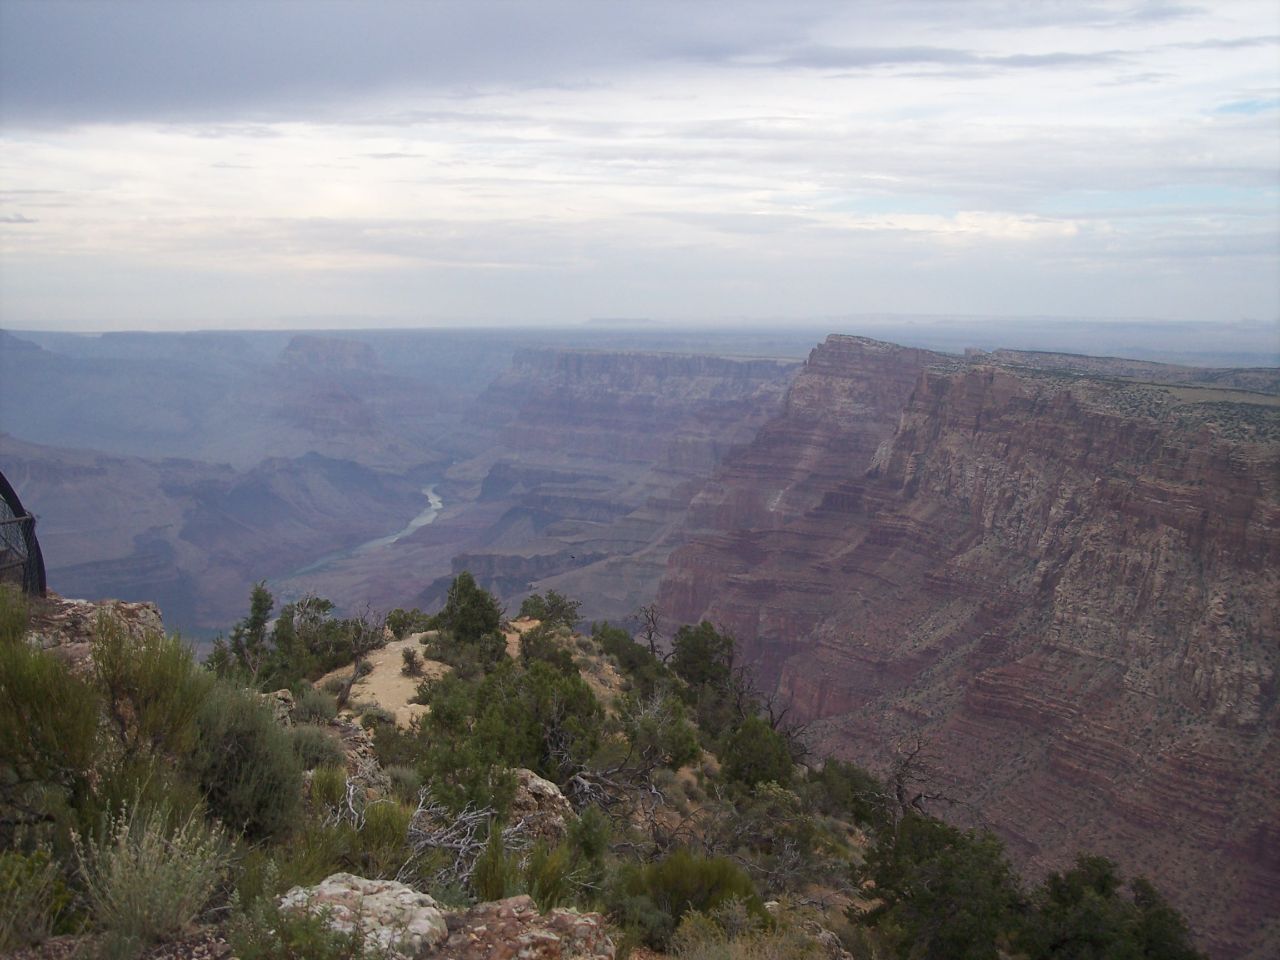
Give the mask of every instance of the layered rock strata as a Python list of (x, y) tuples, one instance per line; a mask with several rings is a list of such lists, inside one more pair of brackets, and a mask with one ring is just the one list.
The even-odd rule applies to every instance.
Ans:
[(437, 521), (396, 545), (394, 568), (383, 558), (360, 558), (333, 571), (334, 590), (330, 591), (323, 573), (312, 579), (321, 594), (359, 593), (376, 603), (402, 605), (408, 595), (426, 609), (439, 605), (454, 574), (469, 569), (483, 585), (511, 603), (533, 590), (556, 589), (583, 600), (586, 618), (624, 617), (652, 597), (688, 500), (732, 448), (749, 442), (759, 427), (775, 415), (798, 365), (794, 361), (653, 353), (530, 349), (518, 353), (510, 370), (483, 397), (476, 420), (499, 438), (484, 454), (454, 464), (438, 488), (446, 506)]
[(691, 510), (719, 528), (673, 553), (660, 591), (662, 610), (671, 623), (710, 618), (738, 634), (747, 657), (815, 724), (823, 748), (876, 767), (890, 762), (894, 744), (922, 738), (928, 772), (947, 792), (968, 802), (1004, 836), (1015, 858), (1033, 872), (1064, 865), (1081, 849), (1096, 850), (1154, 878), (1219, 957), (1273, 955), (1280, 942), (1280, 711), (1277, 706), (1280, 624), (1280, 409), (1274, 397), (1181, 385), (1142, 384), (981, 363), (936, 365), (920, 373), (894, 433), (872, 457), (851, 455), (855, 430), (814, 435), (812, 424), (834, 405), (821, 364), (811, 360), (789, 395), (786, 412), (722, 470)]

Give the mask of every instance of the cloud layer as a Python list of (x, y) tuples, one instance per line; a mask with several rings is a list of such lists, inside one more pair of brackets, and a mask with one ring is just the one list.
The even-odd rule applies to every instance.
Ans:
[(895, 312), (1139, 315), (1208, 320), (1280, 318), (1280, 19), (1271, 3), (1223, 2), (1202, 9), (1164, 4), (887, 3), (883, 4), (494, 3), (8, 3), (0, 5), (0, 324), (16, 327), (252, 324), (317, 311), (411, 320), (580, 320), (590, 316), (720, 317)]

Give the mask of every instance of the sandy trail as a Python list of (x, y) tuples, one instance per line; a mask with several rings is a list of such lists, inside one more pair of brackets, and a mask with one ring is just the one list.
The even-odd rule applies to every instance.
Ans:
[[(402, 672), (404, 649), (415, 649), (422, 653), (420, 641), (423, 634), (417, 633), (400, 640), (393, 640), (384, 647), (371, 653), (367, 659), (373, 670), (355, 682), (351, 692), (351, 701), (372, 701), (395, 715), (397, 725), (407, 727), (412, 719), (426, 712), (427, 708), (423, 705), (409, 702), (417, 693), (418, 685), (425, 679), (438, 679), (451, 669), (448, 665), (435, 661), (424, 660), (421, 674), (409, 677)], [(332, 672), (316, 683), (320, 686), (331, 677), (347, 678), (351, 673), (349, 665)]]
[[(421, 675), (409, 676), (402, 673), (404, 649), (416, 649), (422, 654), (421, 638), (426, 634), (416, 632), (401, 640), (392, 640), (384, 647), (371, 653), (367, 659), (373, 670), (353, 684), (350, 702), (371, 701), (394, 714), (397, 725), (407, 727), (413, 719), (427, 712), (426, 706), (409, 702), (417, 693), (418, 685), (425, 679), (437, 679), (453, 669), (440, 661), (423, 659)], [(583, 674), (586, 681), (603, 704), (608, 705), (621, 693), (623, 683), (616, 670), (601, 658), (593, 657)], [(510, 623), (504, 633), (508, 655), (514, 659), (519, 657), (521, 635), (539, 624), (537, 620), (519, 619)], [(349, 676), (351, 667), (347, 666), (334, 671), (319, 680), (316, 685), (321, 686), (332, 677), (344, 679)]]

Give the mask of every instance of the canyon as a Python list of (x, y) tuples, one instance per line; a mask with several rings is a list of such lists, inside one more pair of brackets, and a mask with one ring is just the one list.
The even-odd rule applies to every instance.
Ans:
[[(745, 443), (776, 409), (810, 334), (748, 336), (604, 333), (588, 330), (561, 337), (540, 332), (383, 331), (355, 336), (262, 333), (21, 337), (0, 332), (0, 463), (37, 516), (52, 588), (70, 595), (156, 601), (171, 627), (205, 640), (242, 617), (252, 584), (264, 580), (282, 601), (317, 592), (350, 611), (433, 604), (460, 563), (472, 568), (486, 585), (510, 601), (545, 582), (596, 599), (587, 615), (618, 619), (652, 597), (667, 552), (654, 552), (692, 493), (733, 443)], [(426, 487), (440, 501), (426, 522)], [(766, 359), (711, 353), (760, 351)], [(594, 349), (602, 341), (638, 349)], [(673, 354), (678, 345), (706, 352)]]
[[(440, 606), (452, 577), (465, 568), (498, 596), (513, 602), (533, 590), (555, 589), (582, 599), (585, 617), (625, 619), (652, 598), (690, 497), (731, 448), (747, 443), (776, 410), (799, 364), (793, 360), (653, 353), (532, 348), (516, 352), (511, 367), (476, 400), (475, 429), (491, 436), (483, 453), (450, 464), (437, 487), (445, 507), (430, 526), (397, 542), (393, 566), (384, 555), (355, 556), (308, 575), (308, 587), (328, 596), (361, 595), (384, 607), (409, 597), (426, 610)], [(303, 588), (301, 583), (281, 582), (284, 592)]]
[[(813, 352), (776, 419), (726, 461), (690, 505), (688, 542), (673, 549), (658, 600), (668, 624), (709, 619), (735, 635), (746, 662), (807, 722), (819, 750), (884, 770), (912, 750), (929, 788), (958, 802), (936, 812), (997, 830), (1018, 862), (1032, 874), (1062, 867), (1082, 848), (1101, 852), (1157, 880), (1218, 956), (1273, 956), (1280, 944), (1280, 709), (1277, 705), (1280, 625), (1280, 409), (1274, 370), (1241, 374), (1258, 392), (1223, 389), (1224, 373), (1007, 354), (944, 358), (854, 338), (832, 337)], [(874, 397), (903, 397), (899, 416), (877, 409)]]
[(222, 334), (25, 339), (0, 332), (0, 465), (37, 515), (52, 588), (67, 595), (158, 601), (168, 625), (205, 637), (243, 616), (251, 584), (263, 579), (281, 601), (316, 592), (349, 611), (438, 606), (453, 575), (466, 568), (512, 608), (529, 592), (554, 589), (582, 601), (584, 617), (633, 624), (638, 607), (656, 599), (665, 633), (706, 618), (737, 638), (741, 663), (807, 724), (815, 749), (884, 771), (911, 749), (931, 791), (955, 800), (933, 812), (996, 830), (1029, 875), (1063, 867), (1080, 850), (1098, 851), (1151, 878), (1188, 916), (1215, 958), (1273, 956), (1280, 948), (1280, 690), (1280, 371), (1273, 367), (1211, 368), (982, 346), (960, 353), (834, 334), (813, 349), (809, 331), (758, 338), (577, 332), (573, 336), (384, 332), (364, 335)]

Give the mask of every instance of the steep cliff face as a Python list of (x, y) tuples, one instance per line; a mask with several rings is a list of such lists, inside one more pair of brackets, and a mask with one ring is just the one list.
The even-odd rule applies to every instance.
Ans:
[(615, 618), (629, 614), (652, 595), (690, 496), (732, 448), (749, 442), (759, 427), (774, 416), (797, 366), (793, 361), (650, 353), (532, 349), (516, 354), (511, 370), (494, 384), (487, 399), (494, 409), (515, 409), (501, 430), (501, 441), (491, 455), (454, 472), (457, 477), (483, 464), (480, 497), (486, 510), (502, 509), (476, 545), (452, 563), (455, 571), (464, 564), (501, 595), (514, 596), (532, 589), (558, 589), (585, 600), (587, 616)]
[(690, 540), (669, 562), (660, 586), (659, 604), (669, 624), (689, 623), (707, 616), (733, 632), (766, 676), (774, 673), (792, 643), (818, 624), (839, 598), (840, 571), (822, 564), (823, 553), (838, 549), (843, 533), (839, 526), (806, 522), (869, 464), (879, 444), (891, 436), (919, 374), (928, 364), (947, 361), (943, 355), (858, 337), (834, 335), (814, 350), (788, 390), (780, 415), (762, 426), (752, 443), (734, 451), (692, 500), (676, 546)]
[[(748, 653), (815, 724), (825, 749), (874, 765), (884, 764), (895, 741), (922, 736), (930, 774), (952, 794), (973, 802), (1031, 871), (1059, 866), (1081, 848), (1101, 851), (1158, 880), (1219, 956), (1272, 955), (1280, 940), (1280, 755), (1277, 677), (1280, 657), (1280, 409), (1274, 397), (1202, 388), (1102, 381), (1072, 374), (956, 363), (922, 372), (896, 430), (868, 463), (849, 459), (841, 472), (826, 451), (805, 444), (777, 468), (784, 475), (800, 457), (821, 464), (826, 477), (781, 521), (748, 511), (737, 527), (700, 539), (673, 554), (660, 596), (673, 622), (709, 617), (739, 632)], [(760, 433), (785, 432), (783, 421)]]

